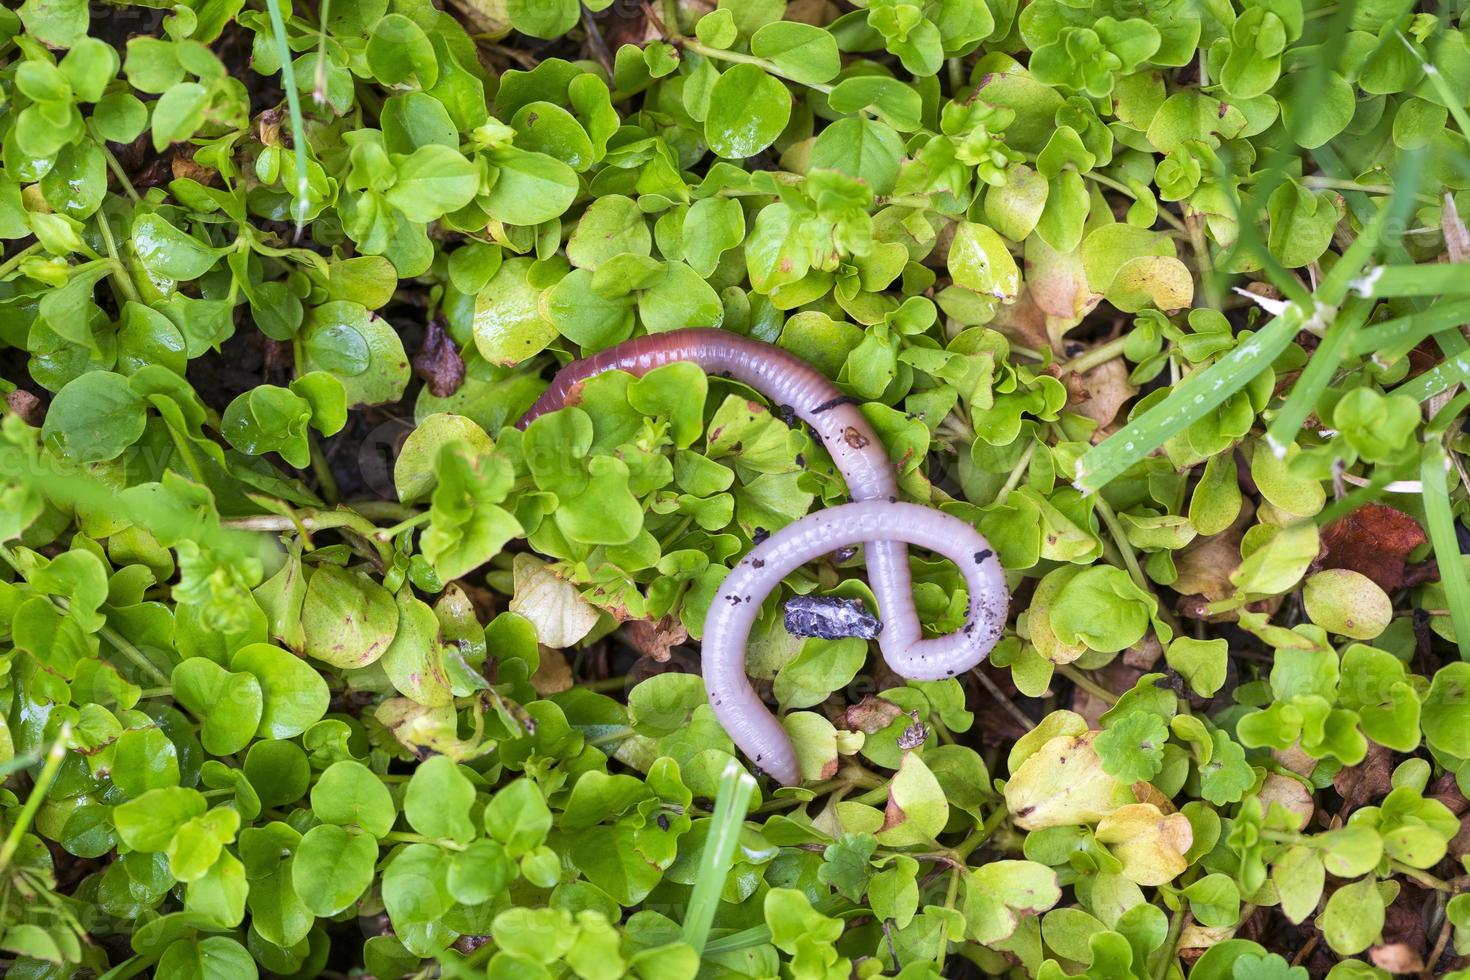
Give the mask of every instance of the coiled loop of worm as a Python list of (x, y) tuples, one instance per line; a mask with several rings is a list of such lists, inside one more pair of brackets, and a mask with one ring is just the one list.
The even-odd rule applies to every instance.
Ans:
[[(730, 377), (751, 386), (780, 408), (789, 408), (815, 431), (843, 475), (855, 502), (812, 513), (772, 535), (740, 561), (718, 590), (706, 621), (702, 654), (705, 682), (715, 713), (736, 745), (759, 767), (787, 786), (801, 780), (795, 751), (783, 727), (755, 693), (744, 671), (744, 646), (764, 599), (799, 565), (849, 544), (864, 544), (871, 586), (884, 625), (878, 641), (884, 658), (895, 672), (910, 679), (931, 680), (953, 676), (978, 664), (1002, 635), (1009, 596), (1000, 564), (985, 539), (966, 522), (932, 508), (898, 502), (896, 477), (881, 440), (856, 405), (810, 365), (774, 346), (714, 329), (691, 328), (637, 338), (566, 366), (518, 424), (521, 429), (542, 414), (561, 408), (576, 385), (603, 371), (620, 370), (640, 376), (664, 364), (688, 360), (709, 373)], [(913, 601), (907, 544), (929, 548), (958, 564), (969, 590), (969, 609), (964, 629), (939, 637), (924, 639)]]

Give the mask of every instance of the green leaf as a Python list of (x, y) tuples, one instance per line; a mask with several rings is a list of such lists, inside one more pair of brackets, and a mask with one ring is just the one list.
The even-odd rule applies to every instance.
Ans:
[(802, 84), (811, 85), (824, 83), (836, 76), (841, 67), (837, 41), (829, 31), (808, 24), (791, 21), (780, 21), (760, 27), (750, 39), (751, 51), (755, 56), (768, 60), (780, 74)]
[(333, 764), (323, 772), (311, 790), (311, 806), (316, 817), (325, 823), (341, 826), (355, 825), (375, 837), (381, 838), (391, 830), (396, 818), (397, 811), (387, 788), (369, 769), (356, 761), (344, 760)]
[(475, 837), (475, 824), (470, 823), (469, 812), (475, 800), (475, 787), (451, 760), (443, 755), (437, 755), (417, 766), (403, 800), (403, 812), (416, 831), (430, 837), (445, 837), (458, 843), (467, 843)]
[(469, 203), (478, 191), (480, 183), (477, 167), (453, 148), (437, 144), (429, 144), (418, 148), (397, 164), (397, 179), (387, 192), (387, 200), (401, 211), (410, 221), (430, 222)]
[(372, 884), (378, 851), (377, 843), (370, 834), (355, 834), (335, 824), (321, 824), (307, 831), (298, 845), (290, 868), (292, 886), (307, 909), (319, 916), (333, 916), (351, 906)]
[(205, 799), (197, 790), (181, 787), (164, 787), (150, 790), (132, 800), (117, 805), (113, 810), (113, 822), (122, 841), (135, 851), (160, 852), (167, 848), (180, 828), (191, 819), (202, 816), (206, 809)]
[(268, 644), (245, 645), (235, 652), (230, 663), (230, 670), (252, 674), (260, 685), (264, 704), (257, 734), (261, 738), (286, 739), (300, 735), (326, 714), (329, 703), (329, 689), (321, 675), (309, 665), (291, 653)]
[(727, 159), (739, 160), (749, 158), (771, 145), (786, 127), (791, 115), (791, 97), (784, 85), (755, 65), (737, 64), (722, 73), (711, 91), (709, 112), (704, 121), (704, 137), (713, 152)]
[(201, 722), (201, 738), (206, 749), (213, 755), (229, 755), (247, 746), (262, 723), (263, 697), (260, 682), (249, 673), (228, 671), (208, 659), (196, 657), (185, 661), (173, 669), (172, 682), (175, 695)]
[(565, 163), (544, 154), (504, 146), (490, 156), (497, 170), (496, 178), (484, 200), (485, 208), (494, 219), (515, 225), (535, 225), (559, 216), (565, 212), (577, 195), (579, 184), (575, 171)]
[(42, 434), (48, 446), (62, 458), (82, 463), (104, 462), (118, 458), (142, 436), (146, 423), (145, 403), (132, 389), (126, 379), (116, 373), (95, 371), (84, 374), (69, 382), (57, 394), (47, 412)]
[(332, 566), (321, 566), (310, 577), (302, 609), (301, 621), (305, 634), (305, 651), (309, 656), (340, 668), (364, 667), (375, 662), (384, 654), (397, 629), (398, 613), (391, 594), (378, 583), (361, 572), (351, 572)]

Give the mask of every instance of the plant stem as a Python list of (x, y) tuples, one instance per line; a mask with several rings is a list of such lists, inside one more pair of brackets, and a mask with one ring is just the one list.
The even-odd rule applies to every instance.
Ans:
[(1003, 503), (1024, 477), (1036, 450), (1037, 442), (1034, 438), (1028, 444), (995, 498), (995, 503)]
[(1182, 905), (1180, 909), (1175, 912), (1171, 918), (1168, 933), (1164, 944), (1159, 953), (1159, 958), (1152, 973), (1154, 980), (1164, 980), (1168, 976), (1169, 970), (1177, 954), (1178, 945), (1187, 914), (1186, 907)]
[(968, 837), (952, 850), (955, 857), (962, 862), (966, 862), (971, 853), (990, 838), (998, 827), (1009, 817), (1009, 811), (1003, 803)]
[(0, 849), (0, 871), (7, 869), (18, 847), (21, 839), (26, 832), (40, 807), (64, 759), (71, 730), (70, 724), (64, 722), (48, 753), (46, 760), (23, 806)]
[(129, 176), (110, 149), (104, 143), (100, 142), (96, 144), (101, 147), (107, 165), (128, 197), (135, 203), (141, 203), (141, 197), (131, 181)]
[(27, 257), (41, 248), (41, 242), (35, 242), (19, 251), (14, 255), (0, 264), (0, 279), (7, 275), (17, 267)]
[(1391, 861), (1390, 866), (1394, 872), (1405, 875), (1434, 890), (1452, 893), (1457, 890), (1449, 883), (1425, 871), (1397, 861)]
[(1152, 595), (1152, 589), (1141, 568), (1131, 544), (1127, 539), (1125, 531), (1111, 507), (1100, 493), (1095, 499), (1095, 509), (1113, 540), (1131, 576), (1140, 589)]
[(407, 832), (389, 832), (379, 840), (391, 842), (423, 843), (445, 848), (450, 850), (461, 851), (466, 849), (464, 845), (448, 839), (434, 838), (420, 834)]
[(336, 504), (340, 496), (338, 487), (327, 460), (314, 433), (309, 433), (311, 465), (314, 474), (317, 478), (320, 490), (324, 499), (329, 503)]
[[(958, 895), (958, 888), (961, 876), (959, 868), (951, 868), (948, 873), (949, 879), (944, 906), (946, 910), (953, 909)], [(936, 965), (942, 973), (944, 962), (948, 952), (948, 940), (941, 935), (935, 960)]]
[(1064, 372), (1072, 372), (1080, 375), (1122, 356), (1128, 337), (1124, 335), (1090, 350), (1068, 361), (1062, 362), (1057, 366)]
[(399, 534), (427, 523), (431, 517), (431, 512), (426, 510), (402, 521), (388, 528), (378, 530), (375, 536), (381, 541), (390, 541)]
[(115, 267), (113, 277), (126, 298), (134, 302), (142, 302), (131, 279), (128, 267), (122, 262), (106, 215), (100, 210), (97, 215), (98, 221), (98, 228), (111, 261)]
[(823, 94), (830, 94), (834, 86), (824, 83), (812, 83), (800, 82), (783, 73), (773, 62), (756, 56), (707, 46), (692, 38), (681, 37), (676, 39), (679, 46), (711, 59), (735, 63), (756, 65), (769, 73)]
[(1055, 664), (1055, 672), (1070, 680), (1075, 686), (1110, 704), (1116, 704), (1119, 699), (1119, 695), (1113, 693), (1096, 682), (1084, 671), (1078, 669), (1069, 664)]

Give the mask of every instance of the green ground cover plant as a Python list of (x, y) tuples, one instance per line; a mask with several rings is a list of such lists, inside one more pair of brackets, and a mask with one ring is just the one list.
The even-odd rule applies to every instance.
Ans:
[[(1470, 580), (1465, 421), (1470, 383), (1470, 7), (1392, 0), (346, 0), (28, 0), (0, 11), (0, 972), (15, 978), (487, 977), (491, 978), (948, 977), (1265, 980), (1470, 976)], [(746, 389), (687, 364), (591, 379), (576, 404), (515, 429), (557, 365), (632, 337), (687, 326), (716, 327), (776, 344), (814, 364), (861, 404), (896, 465), (904, 497), (971, 521), (997, 549), (1015, 594), (1005, 638), (980, 669), (942, 682), (902, 682), (864, 641), (790, 637), (772, 600), (752, 636), (747, 665), (797, 746), (802, 786), (754, 780), (706, 704), (697, 651), (711, 597), (730, 566), (765, 534), (847, 496), (820, 443)], [(927, 628), (946, 633), (964, 620), (963, 580), (953, 565), (914, 554), (915, 599)], [(872, 600), (859, 557), (840, 552), (789, 577), (782, 592)]]

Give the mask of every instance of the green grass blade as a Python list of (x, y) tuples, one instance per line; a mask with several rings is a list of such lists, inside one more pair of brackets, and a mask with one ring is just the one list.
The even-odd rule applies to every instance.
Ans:
[(1438, 564), (1441, 580), (1462, 660), (1470, 660), (1470, 583), (1463, 565), (1446, 478), (1447, 462), (1443, 446), (1436, 440), (1425, 446), (1421, 469), (1424, 508), (1430, 537)]
[(683, 939), (702, 955), (725, 881), (732, 866), (735, 851), (756, 782), (732, 759), (722, 774), (716, 799), (711, 828), (702, 853), (698, 874), (686, 913), (683, 929)]
[(1349, 301), (1328, 329), (1294, 384), (1290, 393), (1267, 431), (1267, 445), (1279, 456), (1283, 456), (1287, 447), (1293, 442), (1305, 421), (1315, 408), (1320, 397), (1330, 383), (1340, 364), (1343, 354), (1372, 309), (1372, 301), (1356, 299)]
[(267, 0), (275, 43), (281, 63), (282, 84), (286, 94), (295, 154), (297, 175), (297, 186), (292, 208), (298, 236), (305, 224), (305, 218), (309, 204), (309, 186), (307, 170), (307, 142), (291, 51), (287, 39), (285, 25), (278, 0)]
[[(1394, 393), (1406, 395), (1417, 401), (1422, 402), (1455, 386), (1470, 381), (1470, 350), (1456, 355), (1442, 362), (1432, 369), (1418, 376), (1411, 381), (1394, 389)], [(1447, 331), (1440, 334), (1446, 336), (1452, 333)]]
[(1452, 329), (1470, 321), (1470, 299), (1437, 302), (1426, 309), (1378, 323), (1356, 333), (1349, 352), (1358, 355), (1372, 355), (1383, 364), (1392, 363), (1426, 338), (1441, 331)]
[(1214, 410), (1263, 371), (1284, 351), (1304, 323), (1299, 308), (1293, 305), (1219, 360), (1184, 379), (1166, 399), (1087, 452), (1080, 460), (1074, 485), (1084, 493), (1096, 492), (1169, 439)]
[(29, 830), (31, 823), (49, 791), (66, 754), (71, 734), (70, 723), (63, 723), (47, 754), (45, 761), (20, 812), (16, 815), (4, 842), (0, 846), (0, 874), (7, 869), (19, 846), (22, 837)]
[(1352, 282), (1352, 288), (1358, 295), (1375, 298), (1422, 297), (1449, 295), (1470, 296), (1470, 263), (1438, 263), (1434, 264), (1378, 266)]

